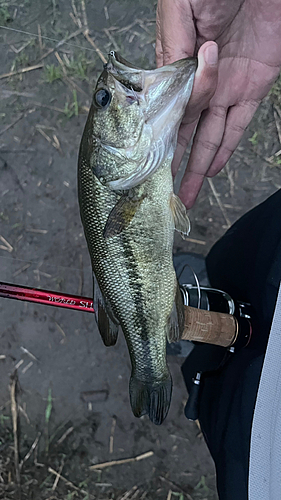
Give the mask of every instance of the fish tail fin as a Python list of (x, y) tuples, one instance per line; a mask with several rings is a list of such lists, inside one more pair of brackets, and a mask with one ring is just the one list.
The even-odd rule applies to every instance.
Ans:
[(133, 413), (136, 417), (140, 417), (143, 415), (147, 414), (152, 422), (157, 425), (161, 425), (167, 415), (170, 405), (172, 389), (172, 381), (170, 373), (165, 379), (160, 381), (147, 382), (143, 382), (133, 375), (131, 376), (129, 389), (130, 393), (130, 400)]

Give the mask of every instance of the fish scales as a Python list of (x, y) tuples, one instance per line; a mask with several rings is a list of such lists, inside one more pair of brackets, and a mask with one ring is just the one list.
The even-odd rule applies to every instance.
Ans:
[[(98, 317), (98, 326), (106, 345), (113, 345), (117, 337), (118, 323), (122, 329), (128, 346), (132, 367), (130, 386), (131, 405), (134, 413), (138, 417), (146, 413), (154, 423), (160, 424), (166, 416), (170, 403), (172, 383), (166, 360), (166, 338), (174, 339), (170, 331), (172, 322), (179, 323), (178, 313), (182, 303), (175, 306), (177, 283), (172, 258), (173, 235), (175, 226), (175, 218), (171, 205), (173, 198), (173, 185), (171, 172), (172, 146), (166, 147), (166, 155), (161, 155), (153, 143), (148, 144), (154, 131), (149, 130), (146, 138), (144, 134), (144, 124), (134, 116), (133, 105), (139, 106), (135, 90), (130, 94), (129, 115), (129, 125), (132, 129), (128, 141), (123, 136), (118, 143), (119, 149), (114, 145), (112, 129), (126, 135), (128, 128), (124, 123), (120, 128), (117, 123), (124, 121), (120, 102), (114, 103), (119, 83), (110, 86), (104, 74), (101, 78), (103, 92), (106, 84), (112, 91), (112, 108), (118, 112), (104, 120), (103, 128), (98, 128), (97, 123), (102, 123), (103, 112), (91, 107), (80, 146), (78, 176), (78, 186), (81, 217), (90, 254), (95, 281), (94, 288), (94, 302)], [(155, 150), (156, 159), (143, 161), (145, 142), (151, 150), (146, 155)], [(127, 145), (127, 165), (120, 160), (120, 150)], [(118, 66), (115, 53), (111, 60), (111, 66), (115, 63), (119, 71), (127, 69), (123, 61)], [(120, 183), (130, 184), (129, 189), (116, 189), (112, 186), (115, 182)], [(145, 172), (146, 164), (157, 161), (148, 176)], [(138, 151), (131, 150), (136, 143), (143, 143)], [(162, 103), (163, 81), (158, 83)], [(132, 170), (131, 164), (133, 160), (136, 164)], [(186, 210), (182, 206), (184, 218)], [(138, 118), (139, 109), (135, 109)], [(155, 102), (153, 112), (155, 119)], [(109, 114), (111, 103), (107, 109)], [(176, 323), (175, 330), (180, 327)]]

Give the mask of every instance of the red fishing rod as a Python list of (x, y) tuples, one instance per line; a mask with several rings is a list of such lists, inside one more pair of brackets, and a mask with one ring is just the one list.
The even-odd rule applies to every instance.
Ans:
[[(183, 296), (185, 308), (185, 319), (184, 330), (180, 339), (209, 343), (226, 347), (237, 345), (238, 341), (244, 346), (247, 345), (251, 337), (251, 326), (249, 320), (250, 316), (244, 311), (246, 304), (240, 303), (237, 306), (237, 313), (233, 315), (234, 311), (220, 312), (200, 309), (190, 306), (192, 296), (190, 293), (195, 287), (188, 285), (183, 285), (180, 289), (184, 292)], [(59, 307), (87, 312), (94, 313), (93, 302), (91, 298), (28, 287), (0, 282), (0, 297), (8, 298)], [(208, 293), (219, 293), (228, 297), (225, 293), (213, 289), (209, 289), (203, 287), (202, 292), (208, 291)], [(233, 300), (229, 297), (226, 303)], [(187, 295), (190, 297), (187, 301)]]
[(0, 297), (9, 298), (36, 303), (60, 307), (92, 313), (94, 312), (93, 305), (93, 301), (91, 298), (78, 296), (46, 290), (44, 290), (28, 287), (1, 282), (0, 283)]

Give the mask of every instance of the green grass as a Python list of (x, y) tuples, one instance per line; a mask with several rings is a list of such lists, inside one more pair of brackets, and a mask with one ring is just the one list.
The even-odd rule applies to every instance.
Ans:
[(9, 217), (2, 211), (1, 213), (0, 211), (0, 220), (7, 222), (9, 221)]
[(210, 490), (206, 483), (206, 479), (205, 476), (201, 476), (201, 478), (197, 485), (194, 488), (195, 492), (197, 490), (199, 490), (205, 494), (208, 494)]
[(64, 114), (65, 118), (69, 119), (73, 117), (74, 116), (78, 116), (79, 112), (79, 106), (77, 97), (77, 93), (75, 89), (73, 91), (73, 99), (72, 103), (70, 103), (67, 101), (64, 106)]
[(29, 62), (29, 56), (23, 51), (20, 55), (16, 56), (13, 62), (11, 67), (11, 71), (14, 71), (19, 69), (19, 68), (27, 66)]
[(281, 107), (281, 72), (278, 78), (271, 89), (269, 95), (274, 104)]
[(254, 146), (258, 144), (258, 132), (256, 131), (251, 138), (248, 139), (249, 143), (250, 141), (253, 146)]
[(53, 64), (49, 65), (46, 65), (44, 69), (44, 81), (48, 83), (52, 83), (57, 80), (61, 79), (63, 75), (62, 76), (62, 71), (60, 67)]
[(83, 54), (79, 54), (77, 58), (73, 58), (66, 62), (65, 63), (68, 75), (71, 76), (75, 77), (83, 81), (88, 79), (87, 74), (88, 67), (91, 62), (87, 60)]
[(12, 21), (12, 18), (5, 4), (0, 7), (0, 25), (5, 26), (10, 22)]
[(3, 426), (7, 420), (10, 420), (10, 417), (2, 414), (0, 414), (0, 425)]
[(184, 494), (182, 493), (176, 492), (171, 490), (171, 495), (178, 498), (178, 500), (184, 500)]

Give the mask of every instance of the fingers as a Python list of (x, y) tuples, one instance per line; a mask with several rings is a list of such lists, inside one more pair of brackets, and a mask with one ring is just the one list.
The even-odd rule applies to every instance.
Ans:
[(188, 210), (193, 206), (193, 205), (202, 186), (205, 176), (202, 174), (194, 172), (186, 171), (181, 183), (180, 191), (179, 191), (178, 195)]
[(246, 128), (250, 122), (255, 112), (259, 105), (260, 100), (248, 100), (237, 104), (229, 109), (228, 114), (226, 107), (213, 106), (207, 111), (203, 113), (198, 127), (195, 136), (191, 153), (186, 171), (182, 180), (179, 196), (187, 208), (191, 208), (195, 201), (203, 182), (205, 176), (213, 176), (219, 172), (225, 165), (238, 145)]
[(217, 83), (218, 67), (218, 48), (216, 42), (206, 42), (200, 49), (198, 53), (198, 68), (196, 72), (192, 93), (186, 109), (184, 117), (178, 133), (178, 142), (172, 165), (172, 169), (173, 175), (175, 175), (181, 162), (182, 157), (191, 138), (199, 117), (203, 110), (207, 108), (211, 99), (215, 92)]
[(246, 128), (250, 122), (259, 105), (260, 100), (248, 100), (250, 101), (241, 102), (235, 106), (231, 107), (228, 112), (225, 126), (225, 130), (221, 144), (207, 172), (207, 176), (211, 177), (215, 175), (223, 168), (238, 145)]
[[(193, 205), (193, 204), (200, 189), (209, 166), (212, 162), (221, 143), (224, 133), (227, 109), (220, 106), (214, 106), (203, 112), (200, 119), (193, 142), (193, 144), (186, 171), (183, 177), (179, 193), (179, 196), (188, 209)], [(195, 186), (191, 184), (195, 182)]]
[(196, 36), (191, 6), (189, 0), (159, 0), (157, 5), (156, 28), (156, 59), (158, 67), (189, 56), (193, 56)]

